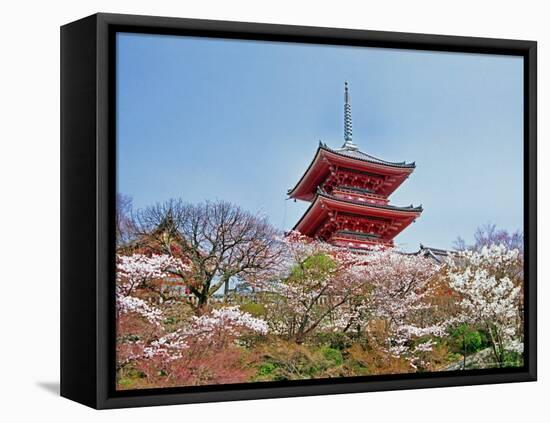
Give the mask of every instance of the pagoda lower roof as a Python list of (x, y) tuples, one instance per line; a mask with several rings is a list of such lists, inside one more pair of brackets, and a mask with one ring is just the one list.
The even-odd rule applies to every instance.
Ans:
[(422, 206), (407, 206), (403, 207), (397, 206), (368, 203), (355, 200), (339, 198), (318, 190), (314, 200), (301, 218), (296, 224), (293, 229), (307, 236), (313, 236), (315, 231), (329, 217), (329, 213), (339, 212), (366, 217), (387, 219), (402, 222), (401, 228), (392, 235), (395, 236), (416, 219), (423, 211)]
[(346, 203), (354, 204), (362, 206), (368, 206), (372, 208), (377, 208), (395, 211), (407, 212), (422, 213), (423, 209), (422, 205), (418, 206), (408, 205), (410, 206), (397, 206), (386, 204), (378, 204), (368, 203), (364, 201), (338, 197), (327, 193), (318, 188), (317, 193), (317, 197), (322, 197), (333, 200)]
[(309, 201), (314, 197), (316, 188), (324, 181), (329, 174), (331, 167), (335, 167), (349, 169), (355, 172), (363, 173), (371, 175), (376, 175), (392, 177), (392, 182), (387, 184), (382, 194), (386, 196), (390, 194), (412, 173), (416, 166), (414, 162), (410, 163), (402, 162), (391, 162), (380, 159), (363, 152), (357, 149), (346, 148), (334, 149), (329, 148), (326, 144), (320, 143), (312, 161), (294, 188), (288, 190), (289, 197)]

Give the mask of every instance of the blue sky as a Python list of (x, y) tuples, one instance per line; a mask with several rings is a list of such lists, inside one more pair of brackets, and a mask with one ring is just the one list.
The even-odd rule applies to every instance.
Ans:
[(343, 144), (343, 90), (346, 79), (350, 83), (354, 142), (365, 152), (392, 161), (416, 161), (417, 169), (389, 199), (396, 205), (423, 204), (424, 214), (395, 239), (405, 250), (415, 250), (420, 244), (449, 249), (458, 235), (469, 241), (478, 225), (490, 222), (509, 230), (523, 229), (523, 63), (521, 57), (369, 48), (212, 39), (161, 35), (119, 34), (117, 40), (117, 191), (132, 196), (135, 209), (174, 197), (193, 202), (218, 199), (231, 201), (250, 211), (265, 213), (276, 227), (290, 230), (309, 204), (285, 199), (287, 189), (293, 187), (311, 161), (320, 140), (335, 148)]

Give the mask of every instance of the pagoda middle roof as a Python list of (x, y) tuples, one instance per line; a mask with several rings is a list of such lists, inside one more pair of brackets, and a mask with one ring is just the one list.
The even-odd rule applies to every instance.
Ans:
[(332, 149), (325, 144), (320, 142), (313, 159), (308, 167), (294, 188), (288, 190), (288, 195), (293, 198), (303, 199), (309, 201), (313, 199), (317, 187), (329, 173), (329, 162), (361, 172), (384, 175), (391, 175), (395, 180), (384, 190), (383, 195), (389, 195), (412, 173), (416, 166), (414, 162), (409, 163), (405, 162), (392, 162), (381, 159), (363, 152), (356, 148), (343, 147), (336, 149)]

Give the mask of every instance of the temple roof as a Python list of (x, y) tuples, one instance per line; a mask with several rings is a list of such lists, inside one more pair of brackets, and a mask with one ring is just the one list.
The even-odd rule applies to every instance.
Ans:
[(384, 160), (368, 154), (363, 152), (356, 148), (352, 148), (343, 146), (343, 147), (337, 149), (333, 149), (329, 147), (324, 143), (320, 142), (319, 148), (322, 148), (328, 151), (347, 157), (360, 160), (392, 167), (401, 168), (410, 168), (414, 169), (416, 166), (415, 162), (406, 163), (405, 161), (401, 162), (393, 162)]
[(418, 251), (411, 253), (407, 253), (413, 255), (419, 255), (430, 258), (434, 260), (439, 264), (445, 261), (448, 256), (453, 253), (453, 251), (437, 248), (430, 247), (426, 246), (421, 243)]
[(293, 230), (297, 230), (305, 235), (311, 236), (311, 232), (326, 218), (326, 214), (330, 210), (361, 215), (366, 217), (396, 219), (406, 223), (400, 229), (396, 230), (392, 237), (396, 235), (418, 217), (422, 212), (422, 206), (415, 207), (411, 205), (402, 207), (398, 206), (367, 203), (355, 200), (345, 199), (333, 196), (319, 189), (313, 201), (306, 211), (294, 227)]
[(288, 189), (287, 193), (290, 197), (302, 199), (309, 201), (313, 198), (316, 187), (321, 183), (329, 173), (330, 163), (343, 167), (354, 169), (359, 172), (391, 176), (395, 178), (394, 182), (387, 186), (381, 194), (384, 195), (389, 195), (412, 173), (415, 167), (415, 163), (399, 162), (401, 163), (390, 162), (377, 158), (354, 148), (344, 147), (337, 149), (332, 149), (325, 144), (320, 142), (313, 159), (293, 189)]
[(416, 212), (421, 213), (423, 209), (422, 205), (418, 206), (413, 206), (412, 204), (408, 206), (396, 206), (387, 204), (385, 205), (381, 204), (369, 203), (358, 200), (349, 199), (345, 199), (340, 197), (334, 196), (323, 191), (322, 189), (318, 188), (317, 193), (318, 196), (323, 197), (342, 202), (347, 203), (356, 204), (376, 208), (398, 211), (412, 212)]

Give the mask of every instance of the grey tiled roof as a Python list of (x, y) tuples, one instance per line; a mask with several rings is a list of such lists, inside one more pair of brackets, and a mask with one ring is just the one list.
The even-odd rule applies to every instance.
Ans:
[(420, 250), (425, 250), (433, 252), (434, 254), (441, 255), (448, 255), (453, 252), (448, 250), (443, 249), (430, 247), (426, 246), (421, 243), (420, 246)]
[(438, 248), (428, 247), (421, 243), (418, 252), (409, 253), (407, 254), (416, 255), (420, 255), (431, 258), (440, 264), (445, 261), (446, 257), (450, 256), (453, 252), (448, 250)]

